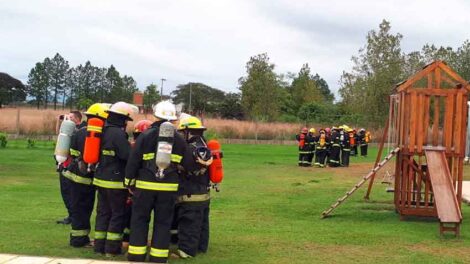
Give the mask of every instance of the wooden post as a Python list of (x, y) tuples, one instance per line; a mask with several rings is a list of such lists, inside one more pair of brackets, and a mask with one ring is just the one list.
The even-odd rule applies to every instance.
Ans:
[(20, 133), (20, 109), (21, 108), (17, 107), (16, 125), (16, 138), (18, 138)]
[[(388, 119), (391, 117), (388, 117), (385, 127), (382, 139), (380, 143), (379, 149), (374, 166), (375, 167), (377, 166), (381, 159), (382, 155), (382, 153), (385, 141), (387, 137), (389, 126), (389, 124)], [(364, 199), (368, 200), (374, 180), (376, 173), (374, 172), (370, 178), (368, 189), (365, 196), (364, 195)]]

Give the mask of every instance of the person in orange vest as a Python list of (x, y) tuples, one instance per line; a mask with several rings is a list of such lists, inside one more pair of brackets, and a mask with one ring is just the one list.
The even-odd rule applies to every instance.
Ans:
[(306, 167), (311, 165), (308, 161), (308, 156), (310, 152), (309, 147), (310, 147), (309, 142), (308, 129), (305, 127), (301, 129), (301, 133), (297, 135), (296, 134), (296, 139), (298, 142), (299, 155), (298, 166), (302, 166)]
[(363, 128), (361, 128), (359, 132), (359, 139), (361, 152), (361, 156), (363, 157), (367, 157), (368, 145), (371, 139), (371, 135), (369, 131), (367, 131)]
[(352, 132), (349, 133), (350, 138), (351, 150), (351, 156), (357, 156), (358, 152), (358, 135), (356, 129), (353, 129)]

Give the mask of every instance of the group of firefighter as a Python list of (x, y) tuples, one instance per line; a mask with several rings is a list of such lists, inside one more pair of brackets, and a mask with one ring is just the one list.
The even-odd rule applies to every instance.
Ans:
[(296, 137), (298, 142), (299, 156), (298, 165), (305, 167), (313, 166), (323, 168), (327, 166), (334, 167), (349, 167), (350, 156), (358, 156), (358, 145), (360, 148), (360, 154), (363, 158), (367, 156), (368, 144), (371, 139), (371, 134), (362, 127), (358, 132), (346, 125), (341, 125), (343, 126), (328, 128), (321, 128), (317, 134), (315, 128), (302, 128), (300, 132)]
[[(70, 183), (70, 200), (69, 204), (71, 224), (70, 245), (74, 247), (93, 247), (95, 252), (111, 257), (122, 254), (122, 247), (128, 245), (127, 254), (128, 261), (144, 262), (148, 258), (149, 262), (168, 263), (170, 243), (176, 244), (173, 254), (179, 258), (195, 257), (198, 252), (204, 253), (208, 250), (209, 236), (209, 219), (210, 187), (215, 188), (218, 192), (222, 174), (220, 155), (220, 146), (216, 140), (207, 142), (203, 135), (205, 128), (197, 117), (182, 114), (178, 121), (175, 105), (168, 101), (161, 101), (153, 107), (154, 121), (142, 120), (135, 124), (132, 143), (129, 141), (126, 129), (128, 121), (132, 121), (131, 114), (136, 112), (135, 106), (122, 102), (111, 104), (97, 103), (90, 106), (86, 112), (87, 125), (79, 128), (77, 124), (66, 119), (61, 124), (55, 152), (55, 156), (60, 168), (60, 175)], [(94, 232), (94, 242), (90, 238), (90, 220), (94, 206), (97, 192), (96, 218)], [(148, 236), (152, 210), (153, 212), (153, 230), (150, 243)]]

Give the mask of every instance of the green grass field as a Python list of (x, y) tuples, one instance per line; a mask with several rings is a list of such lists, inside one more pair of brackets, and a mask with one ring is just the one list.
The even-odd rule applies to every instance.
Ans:
[[(470, 227), (464, 221), (460, 238), (440, 238), (438, 230), (438, 222), (433, 220), (412, 219), (407, 221), (400, 221), (392, 202), (393, 194), (384, 192), (386, 186), (376, 183), (369, 202), (363, 202), (364, 187), (327, 219), (320, 220), (320, 213), (346, 191), (352, 187), (364, 173), (371, 169), (375, 154), (372, 148), (369, 158), (352, 158), (351, 168), (330, 169), (301, 168), (296, 165), (297, 155), (296, 146), (244, 145), (224, 145), (225, 178), (220, 193), (213, 193), (211, 208), (211, 238), (209, 252), (189, 261), (171, 260), (172, 263), (415, 263), (470, 263)], [(9, 142), (9, 147), (0, 151), (0, 252), (5, 253), (83, 258), (104, 258), (93, 253), (91, 249), (75, 249), (68, 246), (68, 233), (70, 227), (56, 224), (56, 220), (66, 215), (60, 196), (57, 175), (52, 157), (52, 143), (37, 143), (35, 149), (27, 149), (24, 141)], [(470, 207), (463, 205), (464, 219), (470, 212)], [(124, 256), (115, 260), (125, 260)]]

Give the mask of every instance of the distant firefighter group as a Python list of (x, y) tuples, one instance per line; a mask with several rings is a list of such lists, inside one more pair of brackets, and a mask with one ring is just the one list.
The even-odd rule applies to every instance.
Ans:
[(315, 128), (307, 129), (305, 126), (296, 137), (298, 143), (299, 155), (298, 166), (308, 167), (311, 166), (314, 159), (314, 166), (322, 168), (328, 164), (331, 167), (348, 167), (350, 155), (357, 156), (358, 152), (358, 146), (360, 146), (361, 156), (366, 157), (367, 155), (368, 143), (370, 142), (371, 138), (370, 132), (362, 128), (358, 132), (346, 125), (341, 125), (343, 126), (328, 128), (320, 128), (318, 135)]

